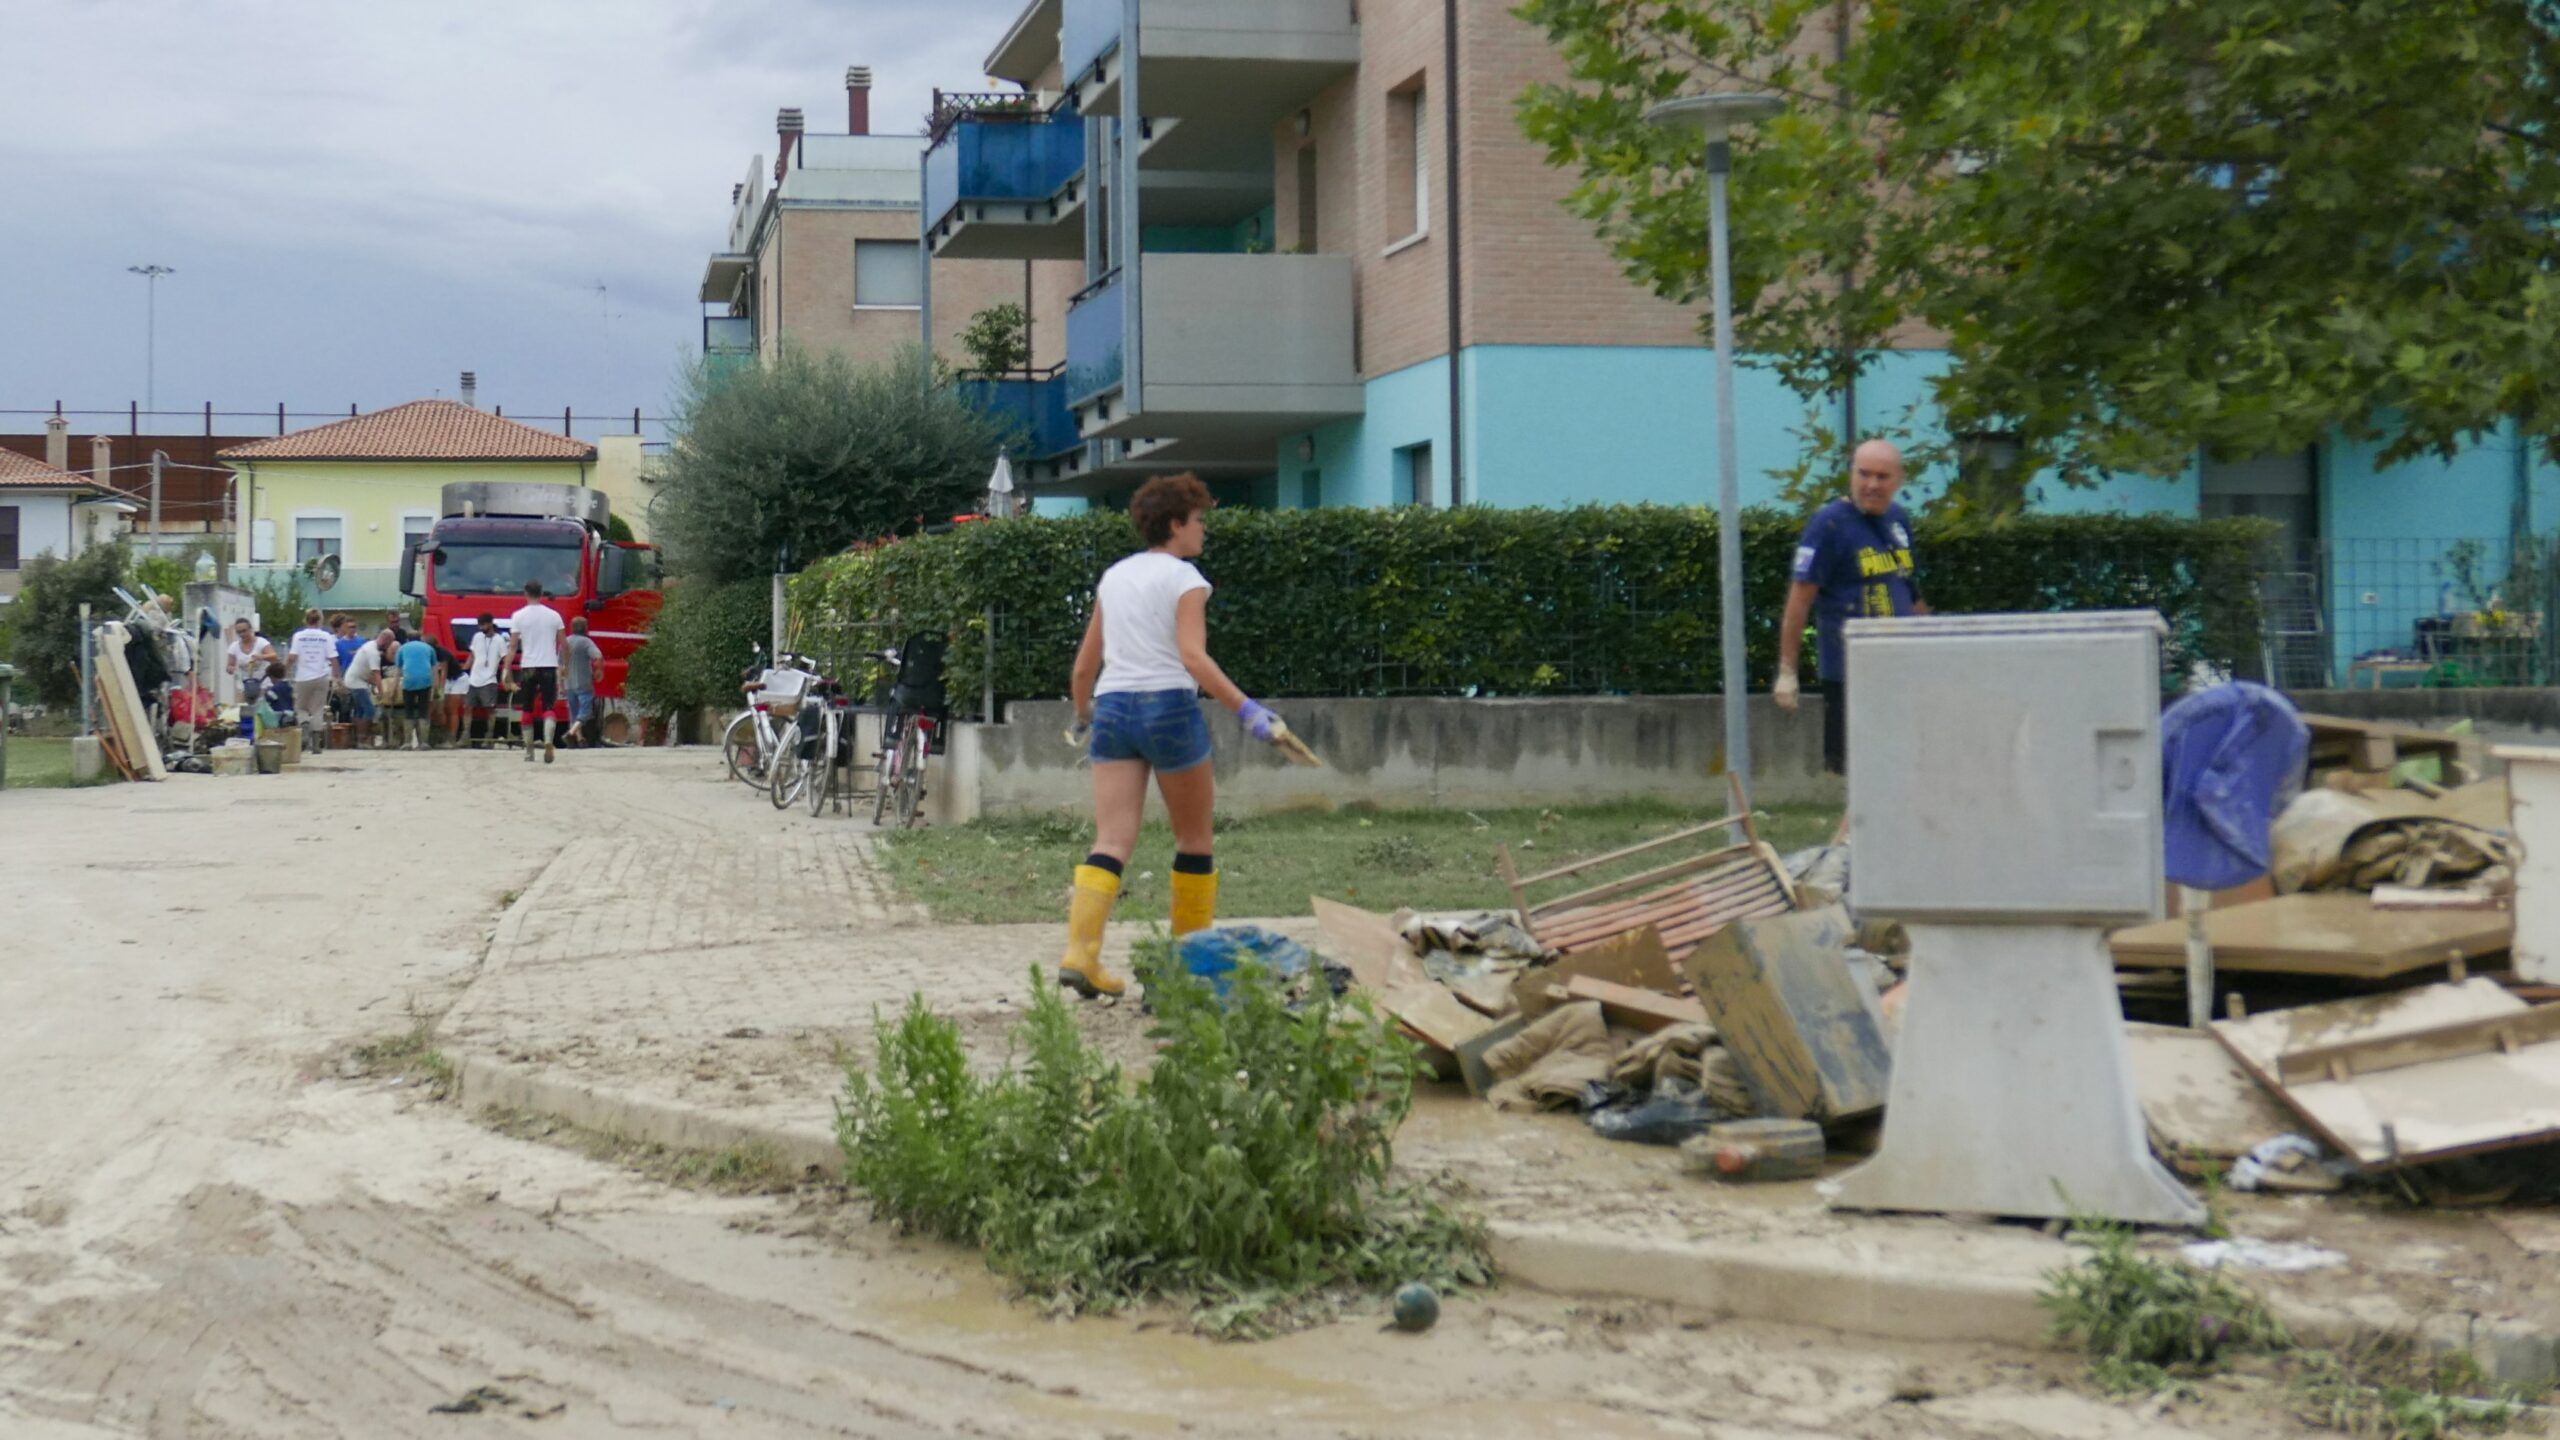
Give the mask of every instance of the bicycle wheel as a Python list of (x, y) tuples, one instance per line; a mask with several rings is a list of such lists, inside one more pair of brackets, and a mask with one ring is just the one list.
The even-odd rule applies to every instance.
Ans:
[(796, 727), (785, 727), (768, 768), (768, 796), (775, 810), (787, 810), (797, 798), (807, 778), (807, 767), (800, 755), (799, 735)]
[(838, 715), (831, 709), (823, 721), (819, 754), (813, 771), (807, 775), (804, 782), (810, 813), (814, 818), (822, 814), (828, 801), (836, 793), (838, 764), (837, 748), (840, 741), (840, 725)]
[(874, 814), (871, 820), (875, 827), (882, 825), (896, 794), (899, 772), (899, 750), (903, 743), (904, 732), (896, 715), (887, 720), (883, 741), (875, 760)]
[(763, 771), (753, 711), (738, 715), (726, 729), (722, 744), (725, 764), (728, 776), (756, 790), (764, 787)]
[(925, 792), (926, 767), (930, 751), (930, 738), (922, 728), (911, 726), (901, 744), (901, 759), (898, 780), (897, 812), (900, 828), (912, 828), (921, 818), (921, 802)]

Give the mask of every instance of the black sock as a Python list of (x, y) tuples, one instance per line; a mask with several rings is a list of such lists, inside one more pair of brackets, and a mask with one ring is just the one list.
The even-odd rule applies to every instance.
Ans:
[(1125, 863), (1101, 852), (1089, 853), (1082, 864), (1105, 871), (1116, 878), (1122, 876)]
[(1206, 875), (1215, 873), (1214, 856), (1204, 853), (1176, 852), (1171, 866), (1174, 872)]

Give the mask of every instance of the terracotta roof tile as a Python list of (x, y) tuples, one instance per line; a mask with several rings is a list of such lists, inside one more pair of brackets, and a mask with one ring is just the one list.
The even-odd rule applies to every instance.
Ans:
[(0, 488), (39, 489), (80, 488), (110, 494), (108, 487), (98, 485), (89, 475), (57, 468), (36, 459), (9, 450), (0, 450)]
[(272, 438), (249, 442), (219, 451), (216, 458), (228, 460), (594, 460), (594, 446), (447, 400), (421, 400)]

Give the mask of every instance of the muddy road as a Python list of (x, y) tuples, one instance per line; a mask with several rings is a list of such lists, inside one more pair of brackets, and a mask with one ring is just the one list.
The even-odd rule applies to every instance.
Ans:
[(501, 909), (567, 841), (587, 834), (849, 823), (781, 816), (717, 779), (708, 750), (580, 755), (528, 768), (509, 755), (351, 756), (278, 777), (0, 795), (0, 1437), (591, 1436), (1769, 1436), (2266, 1435), (2293, 1429), (2242, 1385), (2162, 1414), (2087, 1397), (2058, 1358), (1891, 1346), (1515, 1292), (1458, 1300), (1429, 1336), (1384, 1336), (1367, 1316), (1259, 1345), (1207, 1344), (1150, 1317), (1060, 1325), (1004, 1300), (972, 1258), (904, 1242), (812, 1196), (730, 1198), (667, 1186), (567, 1149), (506, 1137), (351, 1057), (352, 1046), (401, 1036), (467, 986)]

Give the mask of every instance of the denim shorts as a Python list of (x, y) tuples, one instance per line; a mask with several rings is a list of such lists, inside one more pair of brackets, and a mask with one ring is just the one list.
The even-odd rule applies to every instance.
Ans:
[(1196, 692), (1186, 688), (1143, 692), (1114, 692), (1096, 696), (1089, 755), (1096, 763), (1139, 759), (1159, 773), (1176, 773), (1193, 767), (1211, 758), (1211, 740)]

